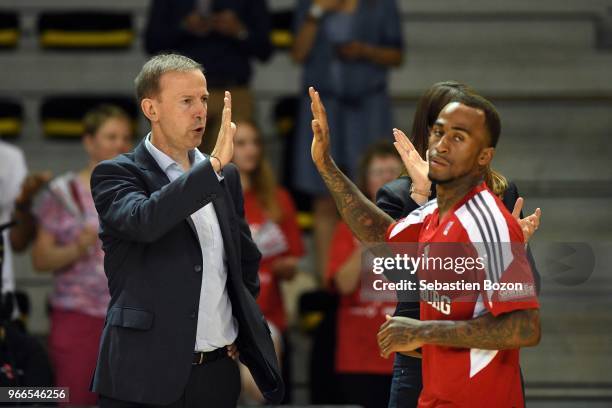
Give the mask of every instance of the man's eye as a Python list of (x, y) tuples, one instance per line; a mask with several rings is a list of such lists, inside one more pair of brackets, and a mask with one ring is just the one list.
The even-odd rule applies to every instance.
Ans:
[(460, 135), (456, 135), (452, 138), (456, 141), (459, 142), (463, 140), (463, 137)]

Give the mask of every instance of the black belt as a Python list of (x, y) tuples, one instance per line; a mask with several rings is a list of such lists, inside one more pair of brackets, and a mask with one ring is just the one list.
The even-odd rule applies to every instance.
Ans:
[(224, 357), (228, 357), (228, 351), (226, 347), (206, 352), (194, 352), (192, 363), (192, 365), (199, 365), (209, 363)]

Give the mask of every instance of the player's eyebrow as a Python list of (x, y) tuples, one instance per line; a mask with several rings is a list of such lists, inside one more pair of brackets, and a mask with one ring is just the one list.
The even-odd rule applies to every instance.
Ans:
[[(458, 124), (460, 125), (457, 125), (451, 126), (451, 130), (459, 131), (471, 136), (471, 132), (469, 131), (465, 125)], [(433, 125), (432, 127), (444, 127), (445, 123), (447, 123), (442, 120), (438, 119)]]
[(470, 131), (466, 128), (462, 126), (452, 126), (451, 129), (454, 130), (463, 132), (469, 135), (471, 135)]

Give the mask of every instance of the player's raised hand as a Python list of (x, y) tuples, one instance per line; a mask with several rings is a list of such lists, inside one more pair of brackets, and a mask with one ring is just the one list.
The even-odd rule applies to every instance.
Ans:
[(428, 178), (429, 165), (427, 161), (422, 158), (404, 132), (394, 127), (393, 132), (395, 140), (394, 145), (399, 154), (415, 188), (420, 191), (429, 191), (431, 187), (431, 182)]
[[(236, 125), (232, 121), (232, 114), (231, 95), (229, 91), (225, 91), (224, 105), (219, 133), (216, 144), (210, 157), (216, 157), (219, 162), (217, 165), (217, 160), (211, 160), (215, 171), (219, 171), (232, 160), (234, 147), (234, 138), (236, 131)], [(220, 169), (215, 167), (220, 164)]]
[(538, 208), (530, 215), (524, 218), (520, 218), (520, 214), (524, 204), (524, 199), (521, 197), (519, 197), (516, 202), (513, 209), (512, 213), (513, 217), (517, 220), (520, 226), (523, 233), (524, 238), (524, 242), (527, 243), (539, 227), (541, 215), (542, 213), (540, 208)]
[(313, 87), (309, 87), (309, 92), (311, 100), (311, 107), (313, 118), (311, 124), (313, 132), (313, 139), (311, 147), (311, 154), (313, 161), (317, 166), (330, 156), (330, 143), (329, 128), (325, 109), (321, 101), (319, 93)]

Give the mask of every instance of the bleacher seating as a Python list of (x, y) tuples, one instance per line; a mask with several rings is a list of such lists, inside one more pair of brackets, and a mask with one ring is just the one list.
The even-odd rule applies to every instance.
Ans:
[[(612, 0), (397, 0), (402, 14), (406, 49), (404, 65), (391, 74), (390, 92), (395, 101), (394, 111), (398, 127), (409, 129), (417, 97), (433, 82), (453, 79), (469, 83), (496, 103), (503, 118), (503, 133), (494, 165), (515, 182), (527, 199), (526, 208), (543, 207), (544, 214), (538, 240), (612, 241), (612, 229), (602, 227), (612, 206), (612, 189), (607, 186), (612, 179), (610, 132), (612, 125)], [(72, 97), (89, 94), (133, 94), (133, 80), (145, 59), (140, 36), (146, 19), (148, 0), (105, 0), (103, 9), (129, 15), (134, 35), (121, 52), (103, 52), (83, 48), (71, 53), (41, 47), (38, 24), (43, 13), (100, 12), (101, 3), (91, 0), (2, 0), (2, 9), (16, 18), (0, 16), (0, 49), (8, 37), (9, 49), (0, 53), (0, 98), (9, 98), (23, 107), (23, 125), (17, 142), (25, 151), (31, 167), (59, 172), (80, 167), (84, 160), (79, 144), (43, 139), (45, 121), (38, 120), (48, 98), (59, 94)], [(593, 332), (609, 336), (612, 325), (601, 296), (612, 287), (612, 280), (600, 264), (589, 302), (551, 284), (542, 297), (547, 315), (544, 325), (545, 336), (540, 347), (526, 352), (523, 367), (528, 383), (527, 395), (546, 397), (552, 381), (562, 386), (573, 378), (578, 386), (567, 386), (569, 392), (554, 388), (553, 396), (576, 392), (580, 384), (601, 384), (612, 363), (610, 343), (594, 340)], [(265, 135), (276, 134), (271, 115), (279, 99), (300, 92), (300, 69), (290, 59), (286, 50), (291, 40), (289, 12), (295, 0), (268, 0), (273, 14), (274, 40), (278, 50), (269, 63), (256, 65), (252, 83), (257, 101), (257, 116)], [(50, 286), (49, 279), (33, 275), (28, 258), (20, 257), (18, 283), (32, 293), (34, 314), (29, 326), (36, 332), (47, 331), (42, 299)], [(268, 150), (277, 169), (283, 169), (282, 147), (277, 139), (268, 138)], [(582, 387), (597, 398), (611, 391)], [(581, 318), (574, 334), (567, 332), (567, 325)], [(602, 304), (598, 312), (587, 305)], [(529, 388), (530, 382), (545, 386)], [(3, 115), (0, 104), (0, 134)]]
[(116, 105), (122, 108), (128, 113), (135, 123), (138, 117), (137, 105), (133, 97), (129, 95), (54, 95), (48, 97), (43, 101), (40, 111), (40, 118), (44, 136), (48, 138), (80, 139), (83, 133), (82, 119), (87, 112), (97, 106), (104, 104), (111, 104)]
[(0, 139), (14, 139), (20, 136), (23, 125), (23, 108), (19, 102), (11, 99), (0, 98)]

